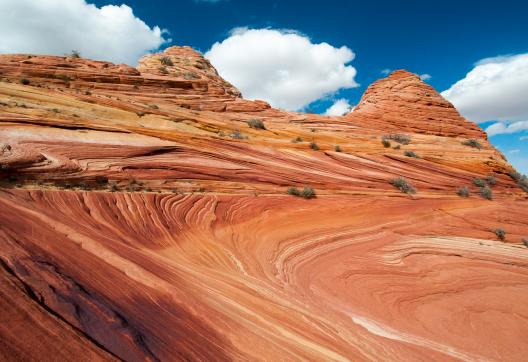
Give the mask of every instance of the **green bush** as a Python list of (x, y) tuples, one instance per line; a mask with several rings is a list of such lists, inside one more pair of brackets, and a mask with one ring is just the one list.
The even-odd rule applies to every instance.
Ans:
[(405, 156), (415, 158), (420, 158), (416, 153), (410, 150), (406, 150), (404, 153)]
[(383, 138), (385, 139), (392, 140), (398, 143), (406, 145), (410, 143), (411, 141), (411, 136), (406, 134), (390, 134), (388, 135), (384, 135)]
[(159, 67), (159, 69), (160, 73), (165, 75), (169, 74), (169, 72), (165, 66), (163, 66)]
[(28, 85), (30, 84), (30, 80), (26, 79), (27, 78), (22, 78), (20, 81), (20, 83), (24, 85)]
[(409, 194), (413, 194), (417, 192), (413, 185), (408, 182), (404, 177), (399, 177), (389, 181), (390, 184), (397, 188), (402, 192)]
[(318, 145), (314, 142), (311, 142), (310, 144), (310, 148), (315, 151), (319, 150), (319, 149)]
[(80, 52), (76, 50), (72, 50), (70, 56), (73, 58), (79, 58), (81, 57)]
[(160, 59), (160, 63), (164, 65), (165, 66), (173, 66), (174, 64), (170, 57), (168, 56), (162, 56)]
[(494, 175), (491, 175), (487, 176), (485, 180), (486, 182), (490, 187), (496, 185), (496, 183), (497, 181), (495, 176)]
[(257, 129), (266, 130), (266, 128), (262, 120), (257, 118), (253, 118), (255, 119), (251, 119), (247, 122), (250, 128)]
[(316, 193), (315, 193), (314, 189), (308, 186), (305, 186), (301, 191), (296, 188), (292, 187), (291, 187), (287, 190), (287, 194), (289, 195), (301, 197), (307, 199), (311, 199), (316, 197)]
[(483, 180), (479, 178), (474, 178), (473, 181), (474, 185), (478, 186), (479, 187), (484, 187), (486, 186), (486, 182)]
[(301, 137), (297, 137), (290, 142), (295, 143), (303, 142), (303, 139)]
[(463, 145), (468, 146), (474, 148), (481, 149), (484, 147), (475, 139), (470, 139), (462, 142)]
[(492, 190), (487, 186), (480, 188), (480, 195), (484, 198), (490, 200), (492, 200)]
[(335, 146), (335, 151), (338, 152), (342, 152), (342, 150), (340, 146), (338, 145)]
[(391, 147), (391, 144), (389, 140), (383, 137), (382, 137), (381, 141), (384, 147), (387, 148)]
[(458, 196), (466, 198), (470, 196), (470, 191), (468, 187), (466, 186), (462, 186), (457, 190), (457, 194)]
[(501, 240), (504, 240), (506, 235), (506, 234), (505, 230), (501, 228), (498, 228), (494, 230), (495, 235)]
[(288, 187), (287, 194), (289, 195), (296, 196), (300, 196), (300, 191), (294, 187), (290, 187), (289, 189)]

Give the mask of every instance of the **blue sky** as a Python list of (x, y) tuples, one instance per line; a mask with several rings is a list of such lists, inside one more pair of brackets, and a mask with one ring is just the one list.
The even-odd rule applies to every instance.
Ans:
[[(494, 128), (491, 140), (520, 172), (528, 173), (528, 137), (528, 110), (528, 103), (518, 97), (528, 88), (528, 58), (495, 58), (528, 53), (528, 1), (444, 1), (438, 2), (413, 0), (327, 1), (258, 1), (236, 0), (213, 1), (181, 0), (177, 1), (161, 0), (48, 0), (45, 7), (39, 0), (4, 0), (0, 6), (0, 33), (3, 39), (17, 39), (14, 45), (0, 44), (0, 52), (43, 52), (54, 54), (74, 46), (80, 47), (81, 53), (89, 57), (128, 62), (148, 50), (174, 45), (189, 45), (205, 53), (216, 43), (220, 44), (233, 35), (232, 29), (243, 27), (254, 29), (290, 29), (313, 44), (328, 43), (332, 48), (328, 54), (340, 56), (345, 68), (341, 67), (338, 76), (344, 78), (331, 84), (322, 84), (318, 91), (326, 95), (304, 107), (319, 113), (323, 112), (337, 100), (343, 98), (352, 105), (357, 103), (368, 84), (383, 76), (382, 71), (403, 68), (418, 74), (430, 74), (429, 83), (439, 91), (445, 91), (458, 82), (449, 99), (470, 119), (475, 120), (485, 129), (497, 120), (505, 122)], [(126, 14), (125, 8), (107, 7), (102, 17), (94, 9), (82, 8), (86, 1), (99, 7), (126, 4), (134, 13)], [(46, 21), (45, 26), (54, 28), (44, 33), (41, 25), (32, 33), (32, 26), (36, 19), (46, 19), (47, 13), (54, 21)], [(81, 30), (72, 46), (64, 36), (77, 27)], [(484, 87), (479, 82), (483, 77), (494, 87), (495, 93), (482, 91)], [(298, 84), (319, 83), (319, 79), (310, 76)], [(488, 65), (479, 67), (475, 64), (485, 58), (493, 58)], [(355, 54), (354, 60), (347, 62), (349, 54), (340, 47)], [(86, 47), (88, 43), (100, 49), (99, 53)], [(230, 71), (217, 66), (223, 76)], [(102, 33), (101, 21), (109, 22)], [(169, 31), (161, 34), (155, 26)], [(82, 24), (92, 17), (93, 23)], [(137, 23), (138, 18), (149, 27)], [(16, 8), (23, 15), (17, 17)], [(248, 75), (256, 69), (247, 69)], [(28, 42), (20, 41), (25, 35)], [(162, 42), (170, 37), (172, 42)], [(90, 37), (83, 41), (82, 35)]]

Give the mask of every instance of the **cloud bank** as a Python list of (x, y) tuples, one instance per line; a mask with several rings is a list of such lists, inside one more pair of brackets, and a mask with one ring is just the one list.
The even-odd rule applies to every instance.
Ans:
[(448, 90), (441, 92), (443, 96), (453, 103), (465, 117), (476, 122), (498, 121), (486, 129), (489, 135), (517, 132), (528, 129), (528, 103), (527, 99), (528, 89), (528, 53), (516, 55), (487, 58), (479, 61), (475, 66), (465, 77), (454, 84)]
[(344, 46), (337, 48), (325, 43), (314, 44), (308, 37), (293, 31), (269, 29), (259, 29), (237, 28), (232, 31), (229, 37), (221, 42), (216, 42), (205, 55), (219, 71), (220, 75), (238, 88), (247, 99), (263, 99), (276, 107), (288, 110), (301, 110), (313, 101), (332, 94), (343, 88), (350, 88), (359, 86), (354, 79), (357, 70), (352, 66), (347, 64), (353, 60), (355, 55), (349, 48)]
[(164, 38), (164, 31), (156, 26), (151, 28), (140, 19), (134, 16), (132, 9), (126, 5), (117, 6), (109, 5), (99, 8), (92, 4), (88, 4), (85, 0), (0, 0), (0, 33), (2, 37), (0, 44), (0, 53), (26, 53), (63, 55), (75, 50), (79, 51), (82, 56), (94, 59), (111, 61), (115, 63), (124, 63), (135, 65), (139, 57), (151, 50), (155, 50), (168, 40)]
[(325, 115), (332, 116), (341, 116), (346, 114), (350, 112), (353, 108), (346, 99), (339, 99), (335, 101), (333, 105), (328, 108), (325, 113)]

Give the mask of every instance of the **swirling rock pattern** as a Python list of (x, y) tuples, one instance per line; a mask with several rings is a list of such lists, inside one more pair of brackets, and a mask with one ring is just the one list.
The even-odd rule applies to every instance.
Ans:
[[(461, 117), (449, 103), (412, 73), (398, 71), (370, 86), (356, 110), (343, 118), (277, 111), (264, 102), (245, 100), (203, 57), (186, 46), (143, 57), (137, 69), (79, 58), (18, 55), (0, 55), (0, 252), (0, 359), (5, 360), (260, 360), (264, 361), (327, 360), (494, 360), (523, 361), (528, 352), (528, 250), (520, 241), (528, 235), (527, 196), (508, 175), (512, 168), (479, 128)], [(285, 194), (288, 187), (313, 186), (318, 198), (306, 200)], [(416, 187), (417, 194), (404, 195), (388, 181), (402, 175)], [(382, 146), (382, 135), (403, 132), (412, 138), (409, 144)], [(486, 178), (493, 191), (493, 200), (482, 199), (474, 177)], [(467, 184), (471, 197), (458, 198), (456, 189)], [(257, 118), (265, 123), (265, 129), (250, 128), (248, 121)], [(462, 142), (475, 138), (483, 148), (470, 148)], [(506, 229), (506, 240), (497, 240), (494, 229)], [(414, 151), (420, 158), (406, 157), (403, 151)], [(317, 144), (319, 150), (310, 149), (309, 141)]]

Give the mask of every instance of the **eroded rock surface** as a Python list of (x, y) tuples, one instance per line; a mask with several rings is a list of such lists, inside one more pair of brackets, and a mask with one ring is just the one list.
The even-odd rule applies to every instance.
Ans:
[[(407, 71), (398, 71), (370, 86), (354, 111), (340, 118), (273, 110), (266, 102), (244, 100), (238, 90), (220, 77), (208, 61), (189, 47), (170, 47), (162, 53), (143, 56), (137, 68), (80, 58), (20, 55), (0, 55), (0, 305), (0, 355), (3, 360), (281, 360), (524, 360), (528, 352), (528, 250), (521, 241), (528, 236), (527, 195), (511, 177), (512, 169), (500, 152), (491, 146), (482, 130), (464, 118), (431, 87)], [(307, 200), (286, 194), (289, 187), (312, 186), (318, 197)], [(401, 175), (417, 189), (415, 194), (403, 194), (389, 182)], [(492, 200), (484, 199), (473, 178), (481, 178), (492, 189)], [(461, 186), (469, 186), (468, 199), (455, 194)], [(493, 230), (504, 228), (506, 240), (499, 240)], [(398, 143), (396, 133), (408, 137), (410, 142)], [(266, 129), (249, 126), (260, 120)]]

